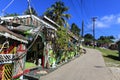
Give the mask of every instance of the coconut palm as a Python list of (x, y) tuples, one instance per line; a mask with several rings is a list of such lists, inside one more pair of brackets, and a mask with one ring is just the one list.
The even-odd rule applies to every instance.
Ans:
[[(36, 11), (32, 6), (29, 10), (29, 8), (25, 10), (27, 11), (24, 12), (24, 14), (29, 15), (31, 14), (37, 16), (38, 15)], [(31, 8), (31, 13), (30, 11)]]
[(71, 17), (69, 16), (71, 15), (64, 13), (68, 11), (68, 7), (66, 7), (62, 1), (59, 1), (54, 4), (49, 8), (47, 10), (44, 14), (48, 17), (54, 21), (59, 25), (61, 26), (65, 26), (66, 24), (66, 19), (69, 19)]

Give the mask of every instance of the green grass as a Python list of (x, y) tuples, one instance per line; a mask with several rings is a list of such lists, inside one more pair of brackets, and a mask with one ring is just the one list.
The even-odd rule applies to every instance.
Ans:
[[(119, 55), (117, 50), (113, 50), (100, 48), (96, 47), (96, 49), (100, 51), (101, 52), (102, 52), (103, 57), (106, 64), (106, 66), (111, 67), (120, 67), (120, 60), (119, 62), (118, 57)], [(86, 47), (89, 48), (94, 48), (92, 47)]]
[(117, 50), (112, 50), (99, 48), (95, 48), (98, 50), (102, 52), (102, 54), (107, 66), (109, 66), (120, 67), (120, 60), (119, 62), (118, 57), (119, 55)]
[(26, 62), (25, 65), (25, 69), (29, 69), (37, 66), (35, 64), (30, 62)]

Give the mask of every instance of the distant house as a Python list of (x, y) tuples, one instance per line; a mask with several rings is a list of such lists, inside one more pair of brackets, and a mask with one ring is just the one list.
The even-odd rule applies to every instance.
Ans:
[(118, 50), (118, 46), (117, 43), (112, 43), (109, 45), (109, 49), (114, 50)]

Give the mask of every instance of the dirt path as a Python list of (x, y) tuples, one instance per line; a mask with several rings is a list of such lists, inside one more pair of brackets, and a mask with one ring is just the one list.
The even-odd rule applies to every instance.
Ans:
[(49, 74), (41, 77), (40, 80), (116, 80), (112, 73), (111, 73), (110, 69), (108, 69), (105, 65), (103, 58), (100, 52), (96, 50), (92, 49), (85, 49), (87, 50), (87, 54), (85, 54), (74, 60), (70, 62), (69, 63), (62, 66), (58, 69), (53, 72), (52, 72)]

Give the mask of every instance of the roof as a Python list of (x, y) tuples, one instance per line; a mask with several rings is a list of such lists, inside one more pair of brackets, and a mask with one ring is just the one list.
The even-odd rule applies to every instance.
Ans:
[(44, 19), (50, 22), (59, 28), (60, 26), (55, 22), (46, 16), (44, 14), (43, 19)]
[(16, 17), (19, 19), (20, 18), (25, 18), (32, 17), (33, 21), (35, 19), (42, 23), (46, 25), (45, 27), (55, 29), (53, 30), (57, 30), (57, 29), (48, 23), (38, 17), (37, 17), (33, 15), (20, 15), (22, 16), (18, 16), (8, 17), (1, 17), (0, 16), (1, 20), (5, 20), (9, 21), (10, 19), (14, 19)]
[(0, 35), (11, 38), (12, 39), (22, 42), (27, 43), (29, 42), (25, 39), (26, 38), (21, 35), (19, 35), (9, 30), (4, 26), (0, 25)]
[(79, 38), (73, 34), (70, 30), (68, 30), (68, 34), (75, 39), (78, 40)]

